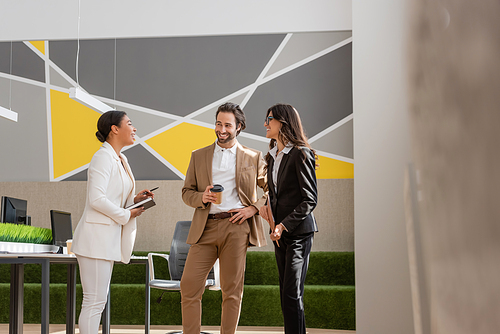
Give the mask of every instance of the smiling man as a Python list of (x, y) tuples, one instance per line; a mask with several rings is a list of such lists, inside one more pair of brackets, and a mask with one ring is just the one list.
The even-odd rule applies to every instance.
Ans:
[[(261, 152), (240, 145), (236, 138), (241, 131), (245, 129), (245, 116), (239, 105), (229, 102), (220, 106), (216, 113), (215, 132), (218, 138), (212, 145), (193, 151), (182, 191), (183, 202), (195, 209), (187, 241), (191, 245), (181, 281), (183, 329), (184, 334), (199, 334), (201, 326), (201, 301), (206, 279), (217, 258), (219, 258), (222, 296), (223, 297), (220, 334), (231, 334), (235, 333), (239, 318), (243, 288), (247, 246), (264, 246), (266, 242), (264, 231), (258, 211), (265, 203), (267, 196), (267, 182), (264, 168), (265, 164)], [(221, 203), (216, 205), (217, 195), (211, 191), (214, 184), (221, 184), (224, 189)], [(257, 186), (264, 188), (264, 195), (258, 199)]]

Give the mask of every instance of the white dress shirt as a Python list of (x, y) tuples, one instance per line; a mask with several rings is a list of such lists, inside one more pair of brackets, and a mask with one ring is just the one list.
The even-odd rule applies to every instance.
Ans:
[(212, 164), (212, 178), (213, 184), (219, 184), (224, 187), (222, 201), (219, 205), (212, 203), (210, 210), (211, 214), (223, 212), (226, 212), (232, 209), (244, 208), (244, 205), (240, 201), (236, 187), (236, 153), (237, 147), (236, 142), (232, 147), (228, 149), (220, 147), (216, 141)]
[(278, 147), (277, 145), (272, 148), (269, 152), (270, 154), (274, 159), (274, 163), (272, 172), (274, 189), (277, 194), (277, 185), (278, 173), (281, 162), (284, 155), (284, 154), (288, 154), (293, 147), (292, 143), (288, 143), (283, 150), (282, 150), (278, 153), (277, 154)]

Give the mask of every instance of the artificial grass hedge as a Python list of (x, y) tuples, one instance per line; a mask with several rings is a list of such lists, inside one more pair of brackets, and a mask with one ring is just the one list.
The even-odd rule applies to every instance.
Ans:
[[(307, 327), (312, 328), (345, 329), (355, 329), (354, 253), (350, 252), (313, 252), (311, 256), (309, 270), (306, 282), (304, 299)], [(283, 326), (280, 305), (277, 269), (273, 252), (248, 252), (244, 294), (240, 322), (240, 326)], [(145, 265), (133, 265), (115, 264), (113, 272), (111, 288), (111, 324), (134, 325), (144, 324), (144, 293)], [(166, 292), (161, 303), (156, 303), (156, 299), (161, 295), (162, 291), (157, 289), (151, 289), (151, 325), (181, 325), (180, 292)], [(39, 284), (41, 275), (41, 265), (25, 265), (25, 304), (24, 319), (25, 323), (40, 323), (40, 311), (41, 289)], [(66, 293), (66, 265), (52, 264), (51, 269), (50, 306), (50, 323), (65, 323), (66, 309), (65, 303)], [(221, 292), (206, 290), (203, 297), (202, 325), (220, 325)], [(9, 299), (10, 265), (0, 265), (0, 323), (7, 323), (9, 319)], [(166, 261), (159, 258), (155, 262), (155, 277), (168, 279), (168, 269)], [(80, 312), (82, 295), (81, 286), (78, 277), (77, 288), (77, 318)], [(137, 255), (145, 255), (147, 252), (133, 252)]]
[[(310, 263), (305, 285), (354, 285), (354, 252), (311, 252)], [(273, 252), (248, 252), (246, 262), (245, 285), (279, 285), (278, 273)], [(127, 265), (119, 263), (115, 263), (111, 280), (111, 284), (144, 284), (145, 278), (145, 265)], [(50, 283), (67, 283), (67, 267), (63, 264), (51, 264), (50, 275)], [(36, 264), (26, 264), (24, 277), (25, 283), (41, 283), (41, 266)], [(154, 266), (156, 278), (169, 279), (168, 266), (167, 261), (160, 258), (155, 258)], [(0, 269), (0, 283), (10, 283), (10, 264), (1, 264)], [(149, 252), (133, 252), (138, 256), (146, 256)], [(77, 284), (80, 284), (79, 272), (77, 272)]]
[[(354, 286), (305, 286), (305, 308), (307, 327), (312, 328), (339, 329), (355, 329)], [(278, 286), (262, 285), (245, 286), (240, 322), (240, 326), (283, 326), (283, 320), (281, 315)], [(136, 325), (144, 324), (144, 284), (113, 284), (111, 288), (111, 324)], [(170, 292), (164, 293), (162, 302), (158, 304), (155, 300), (161, 295), (161, 290), (151, 289), (151, 325), (181, 325), (180, 293)], [(24, 293), (24, 323), (40, 323), (41, 311), (40, 307), (41, 293), (41, 285), (34, 283), (26, 283)], [(53, 283), (50, 289), (50, 323), (65, 324), (66, 310), (65, 300), (66, 296), (66, 285)], [(208, 291), (204, 293), (203, 300), (202, 325), (220, 325), (221, 307), (221, 291)], [(9, 323), (9, 284), (0, 282), (0, 323)], [(77, 288), (76, 315), (80, 313), (82, 297), (81, 284)]]

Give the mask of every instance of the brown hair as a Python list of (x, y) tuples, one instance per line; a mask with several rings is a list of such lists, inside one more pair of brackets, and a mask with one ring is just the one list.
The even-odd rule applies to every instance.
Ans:
[(241, 126), (239, 130), (237, 131), (236, 136), (243, 130), (246, 128), (246, 119), (243, 111), (238, 104), (233, 103), (231, 102), (227, 102), (220, 106), (219, 107), (216, 113), (215, 118), (217, 119), (218, 114), (221, 112), (230, 112), (234, 114), (236, 122), (236, 127)]
[[(293, 106), (286, 104), (276, 104), (268, 109), (266, 116), (267, 117), (271, 111), (273, 118), (282, 124), (281, 128), (278, 134), (278, 139), (285, 144), (291, 143), (295, 147), (308, 147), (312, 152), (316, 161), (316, 168), (319, 167), (318, 158), (314, 149), (312, 149), (308, 142), (307, 137), (304, 131), (300, 117), (297, 111)], [(277, 144), (276, 139), (271, 139), (269, 146), (270, 149), (274, 148)], [(268, 152), (266, 156), (266, 162), (271, 157)], [(304, 154), (304, 160), (306, 157), (304, 152)]]

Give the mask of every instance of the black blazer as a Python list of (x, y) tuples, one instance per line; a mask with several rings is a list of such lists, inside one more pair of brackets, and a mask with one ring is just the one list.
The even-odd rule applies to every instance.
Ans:
[(269, 194), (269, 198), (276, 224), (282, 223), (286, 227), (287, 231), (283, 230), (283, 236), (292, 236), (312, 232), (317, 232), (318, 230), (315, 218), (312, 212), (317, 204), (317, 186), (315, 168), (315, 159), (311, 150), (306, 147), (295, 147), (290, 150), (288, 154), (284, 154), (277, 175), (277, 194), (275, 191), (272, 174), (274, 163), (273, 157), (268, 156), (268, 165), (267, 174)]

